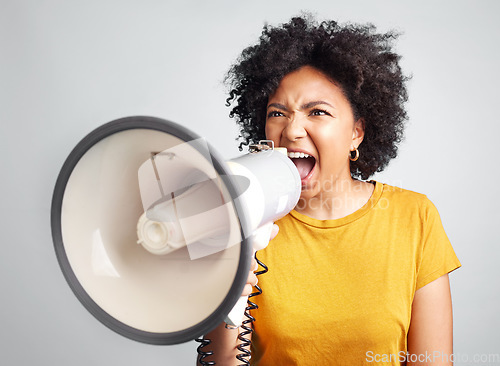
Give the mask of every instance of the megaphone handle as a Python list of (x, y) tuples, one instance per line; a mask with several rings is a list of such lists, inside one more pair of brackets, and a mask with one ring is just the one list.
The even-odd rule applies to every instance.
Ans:
[[(245, 312), (247, 306), (248, 300), (248, 296), (241, 296), (225, 319), (225, 323), (233, 327), (237, 327), (241, 326), (244, 320)], [(268, 245), (273, 227), (273, 222), (271, 222), (263, 225), (256, 230), (255, 231), (252, 236), (253, 252), (252, 259), (255, 255), (256, 251), (263, 249)]]
[(227, 316), (225, 320), (227, 327), (236, 328), (240, 327), (243, 322), (248, 300), (248, 296), (241, 296), (233, 307), (229, 314)]

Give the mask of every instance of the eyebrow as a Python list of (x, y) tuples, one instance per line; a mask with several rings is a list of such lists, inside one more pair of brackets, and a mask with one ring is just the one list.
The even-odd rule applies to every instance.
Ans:
[[(299, 108), (302, 109), (309, 109), (314, 107), (318, 105), (326, 105), (330, 107), (335, 109), (335, 107), (329, 103), (324, 101), (318, 100), (320, 101), (312, 101), (304, 104)], [(267, 110), (268, 109), (272, 107), (280, 109), (288, 112), (288, 108), (284, 105), (280, 103), (272, 103), (267, 106)]]

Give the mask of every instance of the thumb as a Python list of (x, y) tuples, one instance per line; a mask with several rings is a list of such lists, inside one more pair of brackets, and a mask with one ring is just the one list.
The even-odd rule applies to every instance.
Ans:
[(273, 229), (275, 225), (271, 222), (269, 222), (260, 227), (255, 230), (253, 234), (253, 238), (252, 242), (254, 250), (258, 251), (259, 250), (264, 249), (268, 244), (270, 240)]

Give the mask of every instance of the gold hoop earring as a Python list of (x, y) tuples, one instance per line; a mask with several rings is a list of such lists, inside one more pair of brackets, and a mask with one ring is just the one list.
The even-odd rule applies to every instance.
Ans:
[(349, 155), (349, 159), (352, 161), (357, 161), (359, 157), (360, 153), (359, 155), (359, 151), (356, 147), (355, 150), (352, 150), (355, 151), (355, 157), (353, 158), (351, 153), (352, 151), (351, 151)]

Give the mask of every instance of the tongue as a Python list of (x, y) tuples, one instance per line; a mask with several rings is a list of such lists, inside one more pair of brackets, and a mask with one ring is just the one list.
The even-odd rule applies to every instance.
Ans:
[(310, 173), (313, 168), (315, 163), (315, 159), (311, 157), (307, 158), (293, 158), (292, 160), (298, 169), (301, 180), (305, 178)]

